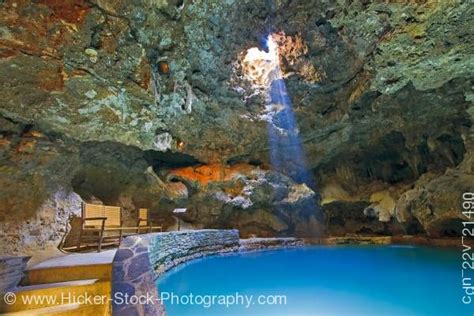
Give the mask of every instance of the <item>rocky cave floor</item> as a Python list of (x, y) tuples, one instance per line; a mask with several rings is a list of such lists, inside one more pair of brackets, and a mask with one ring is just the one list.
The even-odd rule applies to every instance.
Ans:
[[(153, 221), (163, 220), (167, 230), (177, 224), (171, 213), (176, 206), (189, 208), (184, 221), (193, 228), (237, 228), (243, 237), (297, 236), (308, 237), (357, 235), (368, 236), (416, 235), (433, 238), (461, 236), (462, 194), (473, 190), (473, 75), (474, 71), (472, 22), (474, 6), (467, 1), (428, 1), (380, 2), (360, 0), (333, 1), (317, 0), (234, 1), (208, 0), (129, 1), (125, 0), (23, 1), (0, 1), (0, 214), (0, 246), (3, 254), (29, 254), (57, 247), (70, 221), (73, 228), (67, 240), (73, 244), (81, 200), (124, 207), (126, 221), (134, 223), (137, 207), (150, 207)], [(245, 52), (254, 46), (263, 49), (262, 40), (270, 33), (278, 34), (281, 70), (290, 96), (301, 142), (314, 185), (296, 182), (291, 174), (272, 169), (265, 95), (246, 74)]]

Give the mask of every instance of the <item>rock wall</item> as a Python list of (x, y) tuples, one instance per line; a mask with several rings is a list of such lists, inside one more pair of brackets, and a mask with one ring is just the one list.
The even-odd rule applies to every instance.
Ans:
[(175, 204), (189, 208), (182, 219), (198, 228), (238, 228), (243, 237), (258, 236), (285, 236), (297, 234), (308, 236), (314, 236), (322, 233), (322, 226), (318, 223), (322, 218), (318, 205), (318, 198), (314, 191), (306, 185), (296, 183), (288, 177), (271, 170), (245, 164), (240, 164), (227, 167), (218, 165), (173, 169), (166, 174), (167, 178), (183, 185), (187, 193), (180, 203)]
[[(191, 209), (185, 220), (197, 228), (240, 228), (243, 235), (275, 236), (360, 233), (365, 234), (426, 234), (432, 236), (459, 235), (461, 191), (472, 190), (473, 164), (473, 32), (470, 26), (474, 14), (469, 1), (409, 1), (399, 2), (299, 0), (265, 1), (223, 1), (219, 0), (171, 1), (124, 0), (22, 1), (0, 1), (0, 137), (0, 250), (9, 254), (26, 254), (57, 245), (68, 217), (77, 214), (78, 199), (125, 206), (127, 222), (133, 220), (137, 207), (151, 207), (154, 220), (163, 220), (168, 228), (177, 224), (170, 211), (178, 205)], [(291, 101), (308, 168), (316, 180), (316, 186), (309, 188), (271, 170), (268, 125), (275, 117), (269, 116), (265, 94), (245, 77), (243, 61), (249, 48), (264, 49), (264, 39), (270, 33), (276, 34), (281, 57), (279, 61)]]

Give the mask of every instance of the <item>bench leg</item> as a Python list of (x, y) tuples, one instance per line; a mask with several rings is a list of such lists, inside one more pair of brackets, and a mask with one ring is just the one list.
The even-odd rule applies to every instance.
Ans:
[(101, 252), (102, 243), (103, 239), (101, 236), (99, 239), (98, 248), (98, 252)]
[(121, 243), (123, 238), (123, 231), (121, 230), (120, 229), (119, 238), (118, 246), (120, 246)]
[(100, 234), (99, 236), (98, 251), (99, 253), (101, 250), (102, 244), (104, 236), (105, 220), (102, 221), (102, 222)]
[(82, 238), (83, 232), (82, 225), (81, 223), (81, 227), (78, 239), (77, 250), (78, 251), (80, 251), (81, 247)]

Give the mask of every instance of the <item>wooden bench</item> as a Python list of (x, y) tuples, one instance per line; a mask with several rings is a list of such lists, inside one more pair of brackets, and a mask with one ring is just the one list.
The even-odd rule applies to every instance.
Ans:
[(153, 225), (149, 219), (149, 209), (145, 208), (139, 208), (138, 213), (137, 226), (136, 233), (141, 233), (144, 229), (146, 233), (150, 233), (154, 230), (162, 232), (163, 227), (160, 225), (153, 226)]
[(162, 232), (162, 225), (153, 226), (149, 218), (149, 209), (141, 207), (138, 211), (137, 225), (129, 227), (123, 226), (122, 213), (122, 208), (117, 206), (109, 206), (96, 204), (82, 203), (81, 227), (77, 249), (80, 250), (82, 246), (97, 246), (99, 253), (103, 245), (119, 245), (124, 235), (128, 235), (144, 233), (151, 233), (153, 230)]
[(99, 253), (103, 245), (107, 245), (120, 244), (123, 234), (122, 207), (101, 205), (96, 204), (82, 203), (82, 207), (81, 226), (77, 248), (79, 251), (83, 245), (88, 246), (97, 246)]

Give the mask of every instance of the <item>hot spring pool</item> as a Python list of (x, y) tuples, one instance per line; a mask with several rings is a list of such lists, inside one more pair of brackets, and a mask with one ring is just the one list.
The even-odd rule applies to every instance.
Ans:
[[(194, 315), (405, 315), (441, 315), (445, 316), (464, 315), (472, 316), (474, 312), (473, 305), (464, 305), (461, 301), (463, 294), (461, 286), (461, 266), (460, 251), (408, 246), (325, 246), (235, 254), (224, 256), (215, 256), (194, 261), (171, 270), (158, 280), (157, 284), (163, 298), (169, 297), (165, 304), (168, 315), (173, 316)], [(220, 300), (227, 303), (239, 300), (244, 304), (226, 306), (216, 304)], [(174, 302), (170, 303), (174, 294)]]

